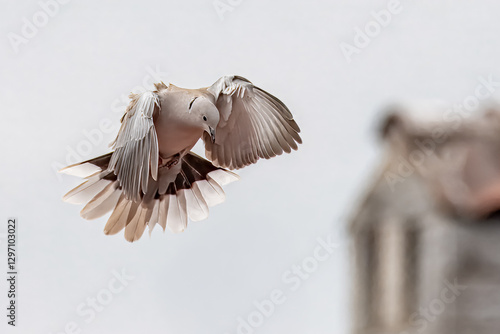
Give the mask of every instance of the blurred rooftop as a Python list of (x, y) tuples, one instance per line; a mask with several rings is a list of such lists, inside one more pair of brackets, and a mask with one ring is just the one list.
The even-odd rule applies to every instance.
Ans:
[(500, 209), (500, 109), (491, 106), (471, 113), (462, 108), (447, 108), (443, 104), (430, 113), (421, 105), (422, 111), (414, 107), (394, 106), (389, 109), (379, 128), (385, 148), (374, 182), (369, 185), (350, 223), (354, 280), (353, 289), (354, 312), (353, 332), (357, 334), (382, 333), (500, 333), (500, 258), (500, 221), (496, 214)]

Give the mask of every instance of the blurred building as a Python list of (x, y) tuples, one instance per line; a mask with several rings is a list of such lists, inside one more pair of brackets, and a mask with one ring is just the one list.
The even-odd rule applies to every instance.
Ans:
[(363, 197), (350, 223), (352, 252), (354, 317), (353, 334), (425, 333), (430, 334), (500, 334), (500, 214), (500, 151), (500, 113), (493, 110), (469, 114), (462, 110), (446, 110), (438, 114), (438, 119), (420, 120), (402, 109), (388, 114), (380, 129), (384, 147), (380, 167)]

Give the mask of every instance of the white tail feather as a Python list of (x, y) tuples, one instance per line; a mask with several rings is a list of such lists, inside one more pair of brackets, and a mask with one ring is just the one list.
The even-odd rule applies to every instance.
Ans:
[(210, 177), (214, 180), (219, 184), (223, 186), (232, 182), (239, 180), (239, 176), (236, 174), (226, 170), (220, 169), (211, 172), (206, 175)]
[(186, 189), (184, 192), (186, 196), (187, 209), (188, 217), (193, 221), (200, 221), (207, 218), (209, 213), (208, 206), (199, 189), (197, 185), (195, 185), (199, 182), (194, 182), (191, 189)]
[(188, 217), (192, 221), (199, 221), (207, 218), (209, 214), (209, 208), (224, 201), (226, 196), (221, 186), (240, 179), (237, 175), (229, 171), (218, 169), (210, 162), (190, 152), (178, 165), (170, 169), (159, 170), (157, 182), (153, 182), (147, 192), (137, 200), (127, 199), (123, 192), (120, 182), (114, 174), (106, 169), (111, 158), (112, 154), (105, 155), (81, 164), (70, 166), (60, 171), (65, 173), (87, 177), (86, 181), (66, 194), (63, 198), (67, 202), (80, 204), (87, 203), (81, 211), (81, 216), (86, 219), (95, 219), (101, 217), (111, 210), (112, 212), (104, 228), (104, 233), (108, 235), (115, 234), (123, 230), (126, 240), (132, 242), (140, 239), (148, 225), (150, 235), (157, 223), (164, 229), (168, 228), (175, 233), (184, 232), (188, 223)]
[(64, 201), (75, 204), (81, 204), (86, 203), (91, 200), (94, 196), (105, 188), (111, 181), (100, 178), (99, 174), (91, 178), (77, 187), (67, 193), (63, 198)]
[(109, 184), (88, 203), (82, 210), (80, 214), (84, 219), (90, 220), (95, 219), (101, 217), (110, 211), (114, 209), (120, 197), (121, 192), (118, 188), (118, 183), (114, 182)]
[(83, 178), (86, 178), (98, 172), (102, 171), (102, 169), (95, 165), (90, 163), (84, 163), (82, 164), (76, 164), (68, 166), (58, 171), (61, 173), (65, 173), (63, 174), (71, 175)]

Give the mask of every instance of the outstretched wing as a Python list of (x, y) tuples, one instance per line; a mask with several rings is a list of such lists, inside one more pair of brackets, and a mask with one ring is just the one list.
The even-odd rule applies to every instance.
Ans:
[(205, 132), (203, 138), (206, 150), (206, 156), (216, 164), (225, 168), (238, 169), (257, 162), (259, 158), (269, 159), (284, 152), (290, 153), (292, 149), (297, 150), (297, 144), (302, 142), (299, 134), (300, 130), (288, 108), (278, 98), (255, 86), (247, 79), (237, 76), (224, 76), (206, 90), (215, 97), (216, 105), (220, 113), (220, 121), (217, 127), (215, 143), (212, 143), (209, 135)]
[(112, 155), (108, 170), (113, 171), (117, 178), (124, 192), (126, 198), (138, 202), (141, 197), (141, 192), (144, 194), (147, 190), (149, 175), (156, 181), (158, 173), (158, 144), (156, 132), (153, 121), (153, 116), (160, 110), (158, 95), (154, 92), (145, 92), (140, 95), (133, 96), (125, 114), (122, 119), (122, 124), (119, 132), (112, 146), (115, 150)]

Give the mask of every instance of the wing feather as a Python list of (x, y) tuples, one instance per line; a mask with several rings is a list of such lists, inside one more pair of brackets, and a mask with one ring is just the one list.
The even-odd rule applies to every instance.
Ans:
[(255, 86), (247, 79), (237, 76), (224, 76), (206, 90), (214, 96), (221, 117), (216, 132), (216, 139), (214, 144), (206, 133), (203, 137), (205, 144), (207, 157), (219, 166), (232, 169), (238, 169), (257, 162), (261, 158), (268, 159), (286, 152), (290, 153), (292, 149), (296, 150), (302, 141), (299, 134), (300, 130), (291, 113), (284, 103), (274, 96)]
[(154, 114), (158, 112), (160, 108), (158, 96), (155, 92), (145, 92), (140, 95), (133, 96), (132, 101), (122, 119), (122, 125), (116, 139), (112, 145), (115, 150), (112, 156), (108, 169), (114, 172), (122, 188), (127, 199), (139, 201), (142, 194), (147, 193), (148, 181), (150, 176), (156, 181), (158, 177), (158, 144), (156, 132), (153, 121)]

